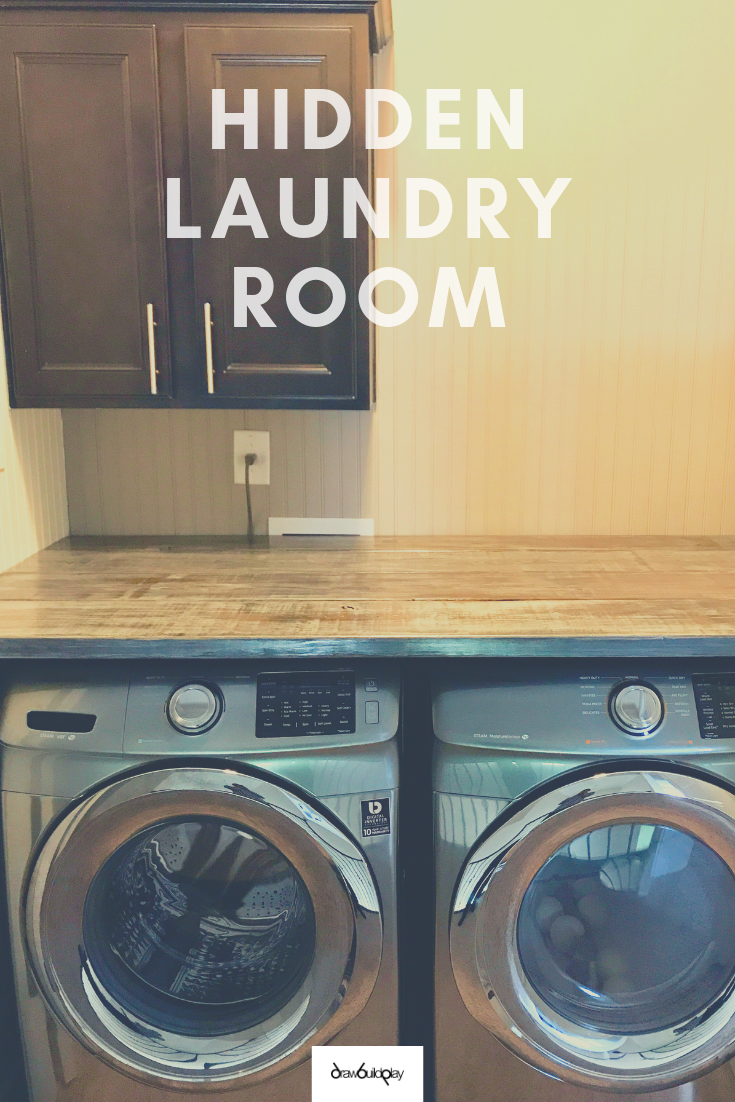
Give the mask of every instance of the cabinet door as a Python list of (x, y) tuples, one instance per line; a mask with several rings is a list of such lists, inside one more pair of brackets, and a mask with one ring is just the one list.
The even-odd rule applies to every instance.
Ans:
[[(370, 407), (370, 358), (368, 324), (357, 303), (358, 286), (368, 271), (368, 239), (362, 214), (358, 214), (358, 238), (343, 238), (342, 204), (343, 178), (356, 177), (368, 193), (368, 165), (364, 142), (364, 91), (369, 75), (368, 23), (335, 25), (326, 17), (303, 17), (297, 26), (282, 17), (277, 26), (188, 26), (186, 34), (192, 220), (203, 229), (201, 238), (194, 242), (196, 307), (201, 330), (202, 395), (207, 395), (204, 330), (206, 303), (210, 304), (213, 365), (213, 405), (232, 398), (232, 405), (353, 408)], [(341, 315), (327, 326), (312, 327), (295, 320), (286, 306), (286, 289), (297, 272), (310, 267), (328, 268), (339, 277), (347, 295)], [(332, 149), (304, 149), (304, 90), (327, 88), (340, 94), (351, 108), (353, 124), (345, 140)], [(246, 327), (234, 326), (234, 267), (261, 267), (272, 275), (275, 291), (264, 307), (274, 326), (262, 328), (250, 313)], [(259, 149), (244, 149), (243, 126), (227, 126), (224, 150), (212, 150), (212, 89), (225, 89), (227, 113), (243, 111), (243, 90), (258, 88)], [(309, 239), (291, 236), (281, 228), (279, 200), (279, 178), (292, 178), (295, 221), (306, 225), (314, 218), (314, 178), (328, 178), (329, 215), (325, 231)], [(222, 240), (211, 236), (233, 179), (246, 178), (269, 236), (256, 238), (249, 226), (232, 226)], [(288, 91), (288, 149), (274, 149), (274, 90)], [(314, 314), (327, 309), (332, 294), (322, 282), (310, 282), (300, 294), (303, 307)], [(318, 132), (330, 133), (335, 122), (334, 108), (326, 105)]]
[[(155, 30), (153, 26), (73, 25), (15, 25), (3, 27), (0, 36), (0, 194), (7, 333), (14, 398), (18, 405), (129, 404), (136, 396), (158, 405), (170, 391), (161, 156)], [(152, 350), (159, 374), (151, 371)], [(163, 399), (149, 397), (156, 389)]]

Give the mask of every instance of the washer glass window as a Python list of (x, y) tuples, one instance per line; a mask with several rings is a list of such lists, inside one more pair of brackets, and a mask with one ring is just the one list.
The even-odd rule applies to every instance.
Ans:
[(584, 1027), (624, 1034), (647, 1033), (672, 1027), (711, 1005), (735, 976), (735, 878), (720, 857), (701, 840), (674, 828), (640, 822), (609, 826), (580, 836), (558, 850), (540, 869), (525, 894), (517, 922), (518, 953), (523, 969), (541, 999), (568, 1022)]
[(166, 821), (135, 835), (105, 862), (91, 884), (83, 911), (84, 948), (100, 988), (122, 1007), (154, 1027), (177, 1032), (216, 1036), (257, 1025), (281, 1010), (300, 987), (313, 962), (316, 934), (312, 901), (300, 875), (283, 854), (256, 833), (214, 818), (192, 817)]

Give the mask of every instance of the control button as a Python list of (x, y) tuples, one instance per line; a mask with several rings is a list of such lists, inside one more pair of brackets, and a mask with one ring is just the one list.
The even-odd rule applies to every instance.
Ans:
[(365, 703), (365, 720), (366, 724), (377, 724), (379, 721), (379, 701), (372, 700)]
[(177, 688), (169, 699), (166, 709), (168, 720), (175, 729), (186, 734), (199, 734), (211, 728), (219, 719), (222, 709), (222, 703), (218, 693), (208, 686), (197, 683), (191, 683)]
[(379, 687), (376, 679), (366, 679), (365, 684), (365, 692), (377, 692)]
[(618, 726), (628, 733), (640, 736), (651, 732), (659, 725), (663, 717), (663, 702), (657, 690), (645, 683), (628, 683), (619, 687), (614, 691), (610, 704), (611, 716)]

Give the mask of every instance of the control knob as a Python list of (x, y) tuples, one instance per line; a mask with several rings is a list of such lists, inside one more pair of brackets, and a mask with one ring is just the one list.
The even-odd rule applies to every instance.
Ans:
[(202, 683), (188, 683), (177, 688), (171, 695), (166, 706), (166, 714), (171, 725), (181, 733), (192, 735), (203, 733), (211, 728), (219, 719), (223, 709), (222, 699), (218, 690)]
[(659, 726), (663, 717), (663, 700), (655, 688), (642, 682), (629, 682), (616, 687), (610, 699), (610, 714), (616, 724), (627, 733), (638, 736), (649, 734)]

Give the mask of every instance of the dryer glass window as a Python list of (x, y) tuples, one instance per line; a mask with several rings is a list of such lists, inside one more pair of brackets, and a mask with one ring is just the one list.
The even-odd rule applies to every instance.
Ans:
[(284, 1007), (298, 990), (311, 967), (315, 945), (315, 922), (311, 899), (301, 876), (286, 857), (259, 835), (213, 818), (194, 817), (162, 823), (132, 838), (107, 861), (92, 883), (84, 909), (84, 947), (98, 985), (121, 1007), (157, 1027), (177, 1032), (218, 1035), (265, 1021)]
[(524, 896), (517, 924), (518, 952), (524, 971), (541, 999), (565, 1020), (578, 1026), (625, 1034), (649, 1032), (677, 1025), (709, 1006), (735, 976), (735, 879), (723, 861), (704, 843), (676, 829), (645, 823), (624, 823), (579, 836), (557, 851), (538, 872)]

